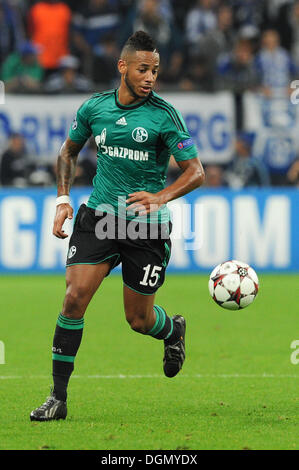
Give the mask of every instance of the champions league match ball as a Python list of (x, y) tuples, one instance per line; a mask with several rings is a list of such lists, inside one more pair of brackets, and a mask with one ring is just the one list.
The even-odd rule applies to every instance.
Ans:
[(235, 260), (230, 260), (216, 266), (211, 273), (210, 276), (208, 285), (210, 294), (215, 302), (222, 307), (226, 309), (233, 310), (243, 309), (253, 302), (259, 290), (259, 282), (256, 272), (246, 263)]

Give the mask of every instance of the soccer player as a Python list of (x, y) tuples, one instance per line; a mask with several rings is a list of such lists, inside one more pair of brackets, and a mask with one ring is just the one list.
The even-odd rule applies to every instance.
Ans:
[[(97, 171), (93, 181), (94, 188), (86, 205), (81, 205), (76, 216), (73, 233), (70, 239), (66, 266), (66, 292), (61, 313), (58, 317), (53, 342), (53, 376), (54, 386), (50, 396), (43, 405), (31, 412), (30, 420), (45, 421), (67, 418), (67, 386), (74, 367), (74, 360), (81, 342), (86, 308), (104, 279), (117, 264), (122, 263), (124, 306), (126, 319), (134, 331), (164, 341), (163, 369), (166, 377), (173, 377), (181, 370), (185, 357), (185, 318), (181, 315), (168, 316), (163, 306), (155, 304), (155, 293), (163, 283), (171, 249), (170, 233), (171, 225), (167, 202), (182, 196), (200, 186), (204, 179), (204, 171), (181, 114), (170, 104), (153, 91), (159, 68), (159, 54), (150, 36), (141, 30), (127, 40), (118, 63), (118, 69), (121, 75), (121, 83), (118, 89), (95, 94), (80, 107), (58, 157), (57, 185), (58, 193), (53, 235), (62, 239), (68, 236), (63, 229), (64, 221), (73, 217), (69, 194), (75, 171), (77, 157), (85, 142), (93, 135), (97, 144)], [(166, 173), (170, 155), (174, 156), (182, 171), (177, 180), (165, 188)]]

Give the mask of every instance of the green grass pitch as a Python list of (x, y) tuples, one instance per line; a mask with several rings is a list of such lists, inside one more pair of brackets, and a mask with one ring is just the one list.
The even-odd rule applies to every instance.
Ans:
[(87, 310), (82, 344), (75, 362), (75, 370), (69, 386), (67, 421), (31, 423), (29, 419), (30, 411), (45, 401), (51, 384), (51, 347), (56, 320), (61, 307), (65, 286), (63, 276), (2, 276), (0, 284), (1, 311), (0, 324), (0, 339), (5, 347), (5, 364), (0, 364), (0, 449), (93, 449), (97, 450), (238, 449), (299, 449), (298, 411), (299, 407), (299, 365), (291, 364), (291, 341), (299, 340), (298, 319), (299, 275), (260, 275), (260, 291), (254, 303), (244, 310), (233, 312), (218, 307), (209, 296), (207, 285), (208, 275), (168, 275), (164, 285), (157, 294), (156, 303), (164, 306), (169, 314), (183, 313), (187, 320), (186, 343), (187, 358), (182, 371), (173, 379), (164, 378), (162, 367), (163, 342), (133, 332), (126, 323), (123, 311), (121, 278), (116, 274), (106, 279)]

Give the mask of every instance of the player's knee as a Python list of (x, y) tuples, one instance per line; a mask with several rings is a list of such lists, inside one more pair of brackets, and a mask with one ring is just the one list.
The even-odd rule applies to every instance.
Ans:
[(86, 294), (85, 290), (81, 287), (76, 288), (69, 286), (66, 292), (63, 308), (63, 312), (61, 312), (67, 316), (70, 316), (74, 318), (80, 318), (85, 314), (82, 307), (84, 303), (84, 298)]
[(126, 318), (132, 330), (133, 330), (140, 333), (145, 334), (147, 330), (146, 325), (146, 314), (141, 312), (137, 315), (132, 315), (128, 314), (127, 313)]

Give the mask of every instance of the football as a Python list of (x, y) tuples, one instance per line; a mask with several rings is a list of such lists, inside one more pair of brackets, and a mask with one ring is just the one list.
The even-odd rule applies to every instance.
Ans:
[(253, 302), (259, 290), (259, 283), (257, 274), (251, 266), (243, 262), (235, 260), (230, 260), (216, 266), (210, 274), (209, 283), (208, 285), (210, 294), (215, 302), (222, 307), (226, 309), (233, 310), (243, 309)]

